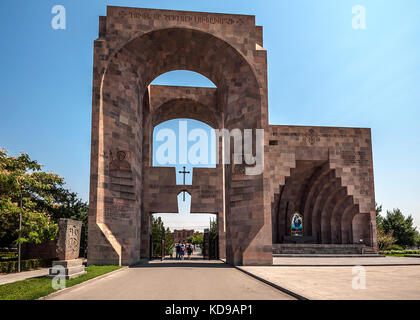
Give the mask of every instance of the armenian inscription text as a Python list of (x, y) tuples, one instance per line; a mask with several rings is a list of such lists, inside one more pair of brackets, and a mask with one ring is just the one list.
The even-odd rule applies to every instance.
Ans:
[(187, 15), (167, 14), (144, 12), (124, 11), (120, 11), (118, 15), (122, 18), (128, 17), (132, 19), (157, 20), (161, 20), (172, 21), (197, 23), (218, 24), (225, 25), (242, 24), (245, 22), (240, 18), (235, 19), (228, 17), (214, 17), (199, 15)]

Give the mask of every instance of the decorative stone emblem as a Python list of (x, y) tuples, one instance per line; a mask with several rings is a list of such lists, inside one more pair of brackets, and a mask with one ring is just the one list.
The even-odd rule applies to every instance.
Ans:
[(67, 236), (66, 245), (67, 246), (69, 251), (74, 253), (79, 251), (79, 246), (80, 248), (79, 242), (80, 234), (78, 226), (72, 225), (68, 227), (68, 232)]
[(127, 171), (131, 171), (131, 166), (128, 160), (129, 158), (129, 153), (130, 152), (126, 151), (119, 150), (115, 152), (115, 151), (110, 150), (110, 155), (111, 161), (109, 167), (110, 171), (116, 170)]
[(316, 130), (310, 129), (306, 135), (307, 139), (309, 143), (309, 144), (314, 145), (316, 142), (318, 138), (318, 136), (316, 132), (314, 131)]
[(245, 165), (243, 164), (234, 164), (233, 167), (233, 174), (235, 174), (244, 175), (246, 171), (245, 170)]

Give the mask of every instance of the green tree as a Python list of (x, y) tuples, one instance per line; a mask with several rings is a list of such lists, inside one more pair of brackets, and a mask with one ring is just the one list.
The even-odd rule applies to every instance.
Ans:
[(377, 241), (379, 250), (386, 250), (392, 246), (396, 241), (396, 240), (392, 235), (392, 233), (385, 233), (382, 229), (378, 229), (377, 232)]
[(153, 252), (153, 256), (161, 256), (162, 252), (162, 234), (165, 229), (164, 230), (164, 225), (162, 220), (161, 217), (156, 218), (152, 215), (152, 238)]
[(418, 249), (420, 246), (420, 235), (419, 231), (417, 231), (416, 238), (416, 243), (415, 245)]
[(396, 244), (404, 247), (411, 246), (415, 246), (418, 233), (416, 229), (413, 225), (413, 219), (411, 215), (405, 218), (400, 209), (396, 208), (391, 211), (387, 211), (387, 214), (384, 218), (382, 224), (383, 231), (387, 234), (390, 233), (396, 240)]
[(57, 237), (58, 227), (53, 221), (47, 213), (37, 211), (34, 202), (27, 198), (24, 198), (22, 202), (23, 205), (21, 210), (18, 204), (13, 202), (9, 199), (5, 198), (0, 198), (0, 247), (8, 247), (13, 244), (17, 244), (19, 240), (19, 216), (22, 211), (22, 230), (20, 240), (23, 244), (24, 242), (39, 243), (49, 240), (53, 240)]
[[(51, 213), (45, 208), (50, 207), (54, 204), (54, 198), (51, 193), (52, 190), (62, 186), (63, 182), (63, 178), (53, 173), (48, 173), (41, 170), (42, 166), (32, 159), (27, 154), (22, 153), (17, 157), (10, 156), (5, 149), (0, 149), (0, 246), (4, 247), (18, 242), (19, 214), (22, 211), (22, 235), (20, 239), (21, 242), (28, 242), (39, 243), (43, 241), (54, 239), (57, 235), (57, 226), (51, 218)], [(22, 210), (20, 207), (20, 201), (22, 198)]]
[(165, 235), (165, 255), (169, 255), (170, 249), (174, 246), (173, 235), (169, 228), (166, 228)]
[(210, 228), (209, 236), (210, 246), (210, 256), (213, 257), (217, 257), (217, 247), (216, 247), (218, 243), (218, 230), (217, 221), (215, 220), (213, 221), (211, 221)]
[(51, 213), (52, 219), (57, 223), (62, 218), (77, 220), (83, 223), (82, 227), (80, 249), (80, 256), (86, 256), (88, 229), (88, 219), (89, 207), (88, 203), (78, 198), (77, 194), (63, 188), (56, 188), (52, 193), (54, 200), (54, 204), (50, 207), (46, 208), (47, 211)]
[(152, 243), (153, 251), (152, 253), (154, 257), (160, 257), (162, 254), (162, 234), (165, 233), (165, 255), (169, 255), (170, 249), (174, 246), (173, 235), (169, 228), (165, 228), (164, 224), (161, 217), (156, 218), (152, 216)]
[(201, 233), (195, 233), (194, 235), (189, 237), (188, 240), (190, 242), (194, 245), (196, 245), (202, 247), (203, 245), (203, 234)]
[(214, 221), (211, 221), (210, 232), (210, 233), (213, 239), (214, 238), (216, 237), (218, 232), (217, 231), (217, 223), (214, 219)]
[(383, 222), (384, 218), (381, 215), (382, 210), (382, 205), (378, 205), (377, 202), (375, 207), (376, 209), (376, 223), (378, 232), (380, 230), (384, 231), (383, 230)]
[(89, 207), (87, 203), (80, 199), (79, 199), (77, 194), (63, 188), (59, 188), (52, 194), (54, 198), (54, 204), (46, 209), (52, 213), (53, 218), (57, 221), (61, 218), (72, 219), (82, 221), (87, 226), (88, 218)]
[(39, 243), (48, 240), (56, 239), (58, 230), (57, 223), (60, 218), (68, 218), (82, 221), (85, 228), (82, 229), (81, 249), (86, 246), (87, 236), (88, 204), (77, 198), (77, 194), (63, 188), (64, 179), (55, 173), (42, 171), (42, 166), (36, 160), (31, 160), (28, 154), (22, 153), (17, 157), (10, 156), (5, 149), (0, 149), (0, 247), (6, 247), (18, 242), (19, 216), (20, 210), (20, 199), (22, 195), (22, 242)]

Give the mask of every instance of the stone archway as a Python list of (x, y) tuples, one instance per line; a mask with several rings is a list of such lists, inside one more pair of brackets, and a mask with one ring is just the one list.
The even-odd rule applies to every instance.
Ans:
[[(107, 17), (101, 17), (99, 40), (95, 41), (93, 100), (91, 187), (89, 225), (89, 263), (108, 263), (131, 264), (139, 261), (143, 243), (141, 231), (142, 217), (145, 210), (148, 189), (143, 186), (153, 179), (145, 166), (150, 158), (147, 147), (147, 138), (150, 133), (147, 119), (150, 114), (149, 98), (149, 85), (158, 75), (174, 70), (188, 70), (201, 73), (215, 83), (218, 89), (215, 95), (217, 111), (222, 120), (221, 125), (227, 129), (251, 129), (264, 128), (268, 125), (266, 93), (266, 52), (257, 45), (262, 33), (255, 25), (254, 17), (212, 14), (199, 14), (130, 8), (108, 7)], [(242, 170), (232, 172), (232, 165), (221, 165), (224, 182), (221, 195), (223, 216), (226, 220), (227, 262), (234, 264), (272, 264), (270, 215), (270, 208), (264, 197), (264, 175), (245, 177)], [(117, 152), (123, 152), (129, 164), (129, 170), (112, 157)], [(170, 173), (164, 173), (168, 181), (172, 179)], [(113, 171), (109, 170), (109, 163), (113, 161)], [(209, 26), (208, 19), (215, 22)]]
[[(178, 116), (200, 120), (216, 128), (229, 130), (264, 129), (264, 169), (262, 174), (253, 176), (246, 174), (248, 168), (243, 164), (220, 163), (215, 170), (200, 169), (195, 172), (196, 185), (191, 186), (193, 204), (198, 209), (215, 210), (222, 218), (226, 241), (226, 262), (237, 265), (272, 265), (273, 244), (286, 232), (290, 212), (298, 211), (303, 214), (306, 235), (316, 237), (322, 245), (343, 247), (361, 239), (371, 252), (377, 249), (371, 130), (364, 128), (347, 128), (268, 125), (267, 78), (267, 53), (263, 46), (262, 27), (256, 26), (254, 16), (113, 7), (107, 7), (107, 17), (100, 17), (99, 36), (94, 45), (91, 170), (88, 262), (92, 264), (130, 264), (138, 262), (147, 248), (149, 212), (176, 211), (176, 194), (175, 177), (173, 168), (151, 168), (151, 131), (156, 123)], [(217, 89), (180, 88), (176, 89), (150, 86), (151, 82), (160, 75), (173, 70), (187, 70), (199, 73), (211, 80)], [(256, 153), (256, 144), (254, 139), (252, 152)], [(155, 94), (160, 90), (168, 94)]]
[[(143, 119), (145, 134), (143, 141), (143, 148), (146, 152), (143, 158), (143, 168), (144, 172), (154, 173), (153, 183), (149, 184), (146, 177), (144, 184), (149, 191), (145, 193), (144, 198), (146, 205), (142, 213), (143, 222), (141, 227), (143, 238), (141, 243), (146, 244), (150, 237), (146, 236), (151, 233), (150, 226), (150, 215), (156, 212), (159, 207), (155, 201), (149, 198), (151, 194), (159, 194), (158, 198), (166, 197), (166, 203), (172, 203), (165, 208), (175, 210), (175, 196), (180, 194), (181, 190), (186, 190), (191, 197), (191, 213), (204, 214), (214, 214), (217, 219), (219, 246), (219, 258), (226, 258), (226, 223), (222, 206), (223, 182), (223, 168), (222, 164), (216, 164), (215, 168), (193, 168), (192, 174), (192, 185), (186, 186), (176, 186), (173, 182), (175, 169), (153, 167), (152, 160), (153, 151), (152, 132), (156, 127), (166, 121), (183, 118), (191, 119), (202, 122), (213, 129), (221, 130), (223, 126), (222, 116), (217, 109), (217, 88), (166, 86), (153, 85), (149, 87), (147, 95), (148, 103)], [(148, 252), (141, 249), (141, 258), (148, 258)], [(216, 150), (209, 150), (210, 154)], [(164, 180), (170, 183), (161, 182)], [(148, 204), (152, 201), (152, 205)]]

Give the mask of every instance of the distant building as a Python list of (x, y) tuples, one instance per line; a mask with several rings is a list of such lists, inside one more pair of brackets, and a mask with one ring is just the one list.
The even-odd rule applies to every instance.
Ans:
[(194, 230), (188, 230), (185, 229), (181, 230), (174, 230), (173, 235), (175, 244), (176, 243), (178, 243), (187, 242), (187, 241), (189, 237), (194, 235)]

